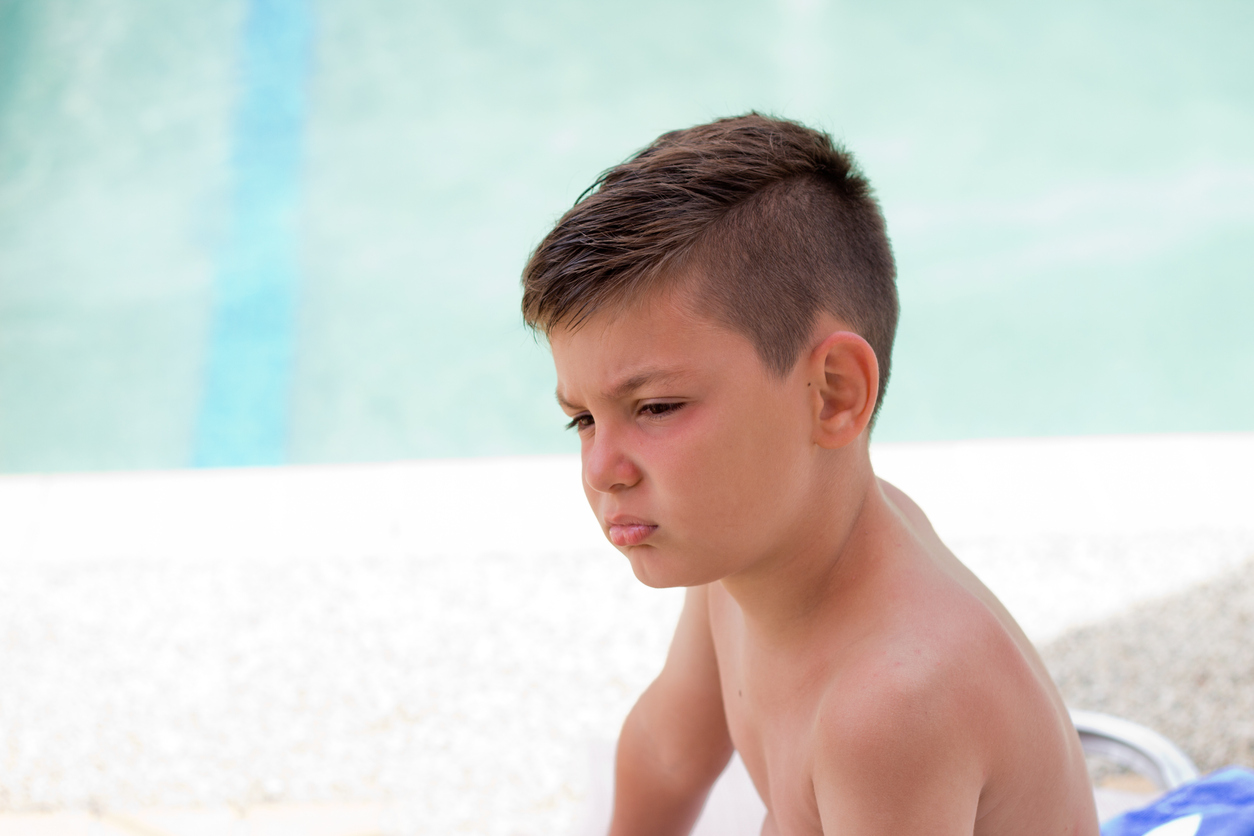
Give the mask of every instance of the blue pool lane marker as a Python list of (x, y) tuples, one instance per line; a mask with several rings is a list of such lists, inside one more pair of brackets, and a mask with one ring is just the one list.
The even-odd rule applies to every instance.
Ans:
[(295, 307), (299, 281), (297, 262), (299, 193), (312, 32), (308, 0), (249, 0), (240, 59), (240, 96), (233, 122), (233, 193), (229, 232), (218, 256), (212, 290), (213, 304), (201, 402), (194, 439), (193, 462), (196, 466), (278, 465), (287, 459), (291, 380), (294, 357)]

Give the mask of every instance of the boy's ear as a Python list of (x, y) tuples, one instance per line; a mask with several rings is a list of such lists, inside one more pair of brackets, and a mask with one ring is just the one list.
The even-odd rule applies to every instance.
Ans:
[(878, 364), (874, 351), (863, 337), (850, 331), (838, 331), (830, 334), (811, 352), (808, 365), (807, 383), (814, 393), (811, 399), (814, 406), (814, 441), (823, 448), (836, 449), (845, 446), (860, 436), (871, 420), (876, 403), (879, 379)]

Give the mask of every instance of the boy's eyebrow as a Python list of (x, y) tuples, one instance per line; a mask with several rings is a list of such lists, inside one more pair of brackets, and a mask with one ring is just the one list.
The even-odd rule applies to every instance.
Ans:
[[(665, 382), (680, 377), (682, 373), (677, 370), (659, 369), (647, 369), (632, 375), (610, 388), (605, 394), (607, 400), (618, 400), (626, 397), (635, 391), (651, 383)], [(566, 401), (559, 389), (555, 394), (559, 405), (569, 410), (580, 408)]]

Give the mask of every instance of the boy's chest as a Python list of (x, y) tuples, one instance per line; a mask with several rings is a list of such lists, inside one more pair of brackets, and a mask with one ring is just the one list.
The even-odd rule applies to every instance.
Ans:
[(814, 724), (822, 684), (786, 663), (750, 646), (734, 618), (724, 621), (716, 607), (711, 607), (711, 620), (725, 713), (731, 738), (769, 812), (768, 825), (763, 834), (822, 834), (812, 783)]

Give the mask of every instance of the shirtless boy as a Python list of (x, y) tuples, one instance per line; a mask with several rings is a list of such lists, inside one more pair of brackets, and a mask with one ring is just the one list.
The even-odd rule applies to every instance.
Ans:
[(606, 173), (540, 244), (524, 271), (524, 314), (550, 341), (558, 378), (557, 396), (581, 440), (584, 490), (604, 532), (647, 586), (688, 588), (666, 665), (625, 720), (617, 751), (612, 836), (688, 833), (733, 750), (738, 751), (768, 811), (762, 834), (1096, 836), (1098, 828), (1081, 747), (1062, 702), (1033, 647), (998, 600), (945, 548), (916, 504), (872, 472), (867, 440), (885, 390), (897, 315), (895, 271), (883, 220), (867, 183), (826, 136), (793, 123), (752, 114), (664, 135), (642, 153)]

